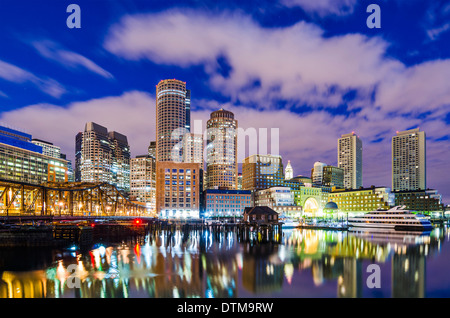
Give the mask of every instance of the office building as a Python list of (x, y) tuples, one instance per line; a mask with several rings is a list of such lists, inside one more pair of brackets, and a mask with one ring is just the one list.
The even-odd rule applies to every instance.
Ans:
[(203, 171), (200, 164), (195, 163), (156, 162), (156, 212), (159, 217), (166, 219), (198, 219), (200, 216), (200, 211), (203, 207), (203, 199), (202, 195), (203, 181)]
[[(88, 122), (85, 126), (85, 129), (81, 137), (81, 152), (79, 166), (75, 169), (80, 171), (81, 181), (86, 182), (106, 182), (115, 186), (120, 190), (128, 193), (130, 189), (130, 150), (126, 136), (114, 131), (108, 132), (107, 128), (92, 122)], [(78, 140), (80, 136), (77, 134), (76, 143), (76, 148)]]
[(344, 187), (348, 189), (357, 189), (361, 187), (363, 183), (362, 172), (362, 143), (359, 137), (353, 132), (352, 133), (343, 135), (338, 140), (338, 167), (344, 169)]
[(426, 139), (425, 132), (421, 131), (418, 129), (406, 130), (408, 131), (397, 132), (397, 135), (392, 138), (392, 187), (394, 191), (415, 190), (422, 190), (426, 189)]
[(344, 170), (341, 168), (334, 166), (328, 165), (324, 167), (323, 166), (322, 187), (339, 188), (344, 188)]
[(147, 208), (147, 212), (152, 216), (156, 216), (156, 159), (148, 155), (143, 155), (131, 159), (130, 191), (131, 196), (137, 201), (144, 203)]
[(320, 162), (315, 162), (314, 165), (313, 169), (311, 171), (311, 179), (314, 186), (321, 185), (323, 184), (323, 169), (326, 165), (326, 163), (325, 163), (318, 161)]
[(31, 141), (32, 143), (42, 147), (42, 154), (55, 158), (61, 158), (61, 151), (60, 147), (56, 146), (49, 142), (38, 139), (32, 139)]
[(188, 163), (199, 163), (203, 165), (203, 153), (204, 149), (203, 144), (204, 146), (203, 134), (186, 133), (183, 137), (183, 162)]
[(226, 218), (241, 218), (245, 208), (252, 206), (251, 201), (251, 191), (245, 190), (232, 190), (210, 189), (206, 189), (205, 192), (205, 205), (204, 217), (209, 218), (213, 217)]
[(56, 158), (43, 154), (43, 148), (31, 142), (32, 136), (26, 133), (6, 127), (0, 125), (0, 179), (10, 180), (33, 184), (40, 184), (50, 182), (68, 182), (68, 161), (61, 158)]
[(333, 188), (344, 188), (344, 169), (326, 164), (321, 162), (316, 162), (313, 169), (311, 171), (311, 179), (313, 186), (326, 187)]
[(283, 165), (281, 156), (277, 155), (263, 155), (255, 154), (257, 155), (252, 155), (244, 159), (242, 167), (242, 185), (243, 189), (254, 191), (265, 189), (275, 186), (285, 186), (285, 180), (283, 170)]
[(217, 189), (221, 188), (232, 189), (237, 189), (238, 185), (237, 138), (237, 132), (238, 122), (234, 118), (234, 114), (221, 108), (220, 110), (211, 113), (210, 118), (207, 122), (207, 131), (206, 162), (207, 166), (206, 189)]
[(188, 112), (190, 117), (190, 92), (187, 97), (186, 83), (175, 79), (169, 79), (167, 80), (161, 80), (156, 87), (156, 149), (157, 161), (176, 161), (180, 162), (182, 154), (180, 149), (177, 148), (182, 137), (188, 130), (186, 130)]
[(431, 189), (424, 190), (414, 190), (392, 191), (395, 196), (395, 206), (405, 206), (406, 209), (415, 211), (427, 214), (434, 212), (440, 212), (444, 211), (444, 206), (442, 202), (442, 197), (437, 190)]
[(301, 217), (302, 207), (295, 204), (294, 197), (294, 193), (289, 187), (275, 186), (267, 189), (259, 190), (255, 192), (255, 206), (266, 206), (272, 209), (282, 216), (297, 218)]

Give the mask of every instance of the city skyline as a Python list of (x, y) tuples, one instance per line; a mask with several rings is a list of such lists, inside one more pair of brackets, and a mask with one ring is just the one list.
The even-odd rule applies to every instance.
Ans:
[[(155, 115), (155, 87), (161, 79), (174, 78), (186, 82), (191, 92), (191, 121), (202, 120), (204, 128), (211, 112), (223, 108), (234, 113), (242, 128), (280, 128), (280, 154), (286, 163), (290, 159), (295, 175), (309, 175), (311, 168), (317, 160), (337, 167), (336, 142), (341, 135), (354, 131), (363, 142), (363, 186), (391, 186), (391, 140), (396, 132), (416, 128), (427, 133), (427, 187), (439, 190), (448, 205), (450, 196), (450, 182), (443, 172), (447, 165), (450, 146), (449, 135), (450, 116), (446, 108), (450, 102), (450, 67), (449, 32), (445, 31), (445, 20), (450, 14), (449, 6), (418, 1), (412, 6), (395, 1), (379, 1), (382, 11), (382, 29), (370, 30), (365, 24), (367, 3), (318, 1), (316, 5), (307, 5), (305, 1), (260, 2), (253, 6), (232, 1), (225, 4), (202, 2), (210, 7), (188, 2), (175, 1), (169, 5), (132, 2), (116, 3), (77, 1), (81, 8), (82, 29), (69, 29), (64, 25), (67, 15), (64, 4), (52, 5), (55, 1), (44, 1), (38, 8), (30, 2), (28, 8), (11, 2), (2, 4), (1, 17), (8, 27), (0, 36), (7, 45), (0, 54), (0, 121), (60, 147), (74, 165), (76, 134), (88, 121), (116, 129), (128, 137), (132, 156), (146, 154), (149, 143), (156, 138)], [(40, 28), (30, 31), (34, 23), (39, 23)]]

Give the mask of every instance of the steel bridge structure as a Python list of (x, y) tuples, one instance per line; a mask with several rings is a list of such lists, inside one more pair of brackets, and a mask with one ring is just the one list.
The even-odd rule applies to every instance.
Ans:
[(147, 212), (146, 206), (132, 202), (114, 186), (107, 183), (69, 182), (54, 182), (37, 185), (16, 181), (0, 179), (0, 216), (97, 216), (101, 217), (114, 216), (146, 216)]

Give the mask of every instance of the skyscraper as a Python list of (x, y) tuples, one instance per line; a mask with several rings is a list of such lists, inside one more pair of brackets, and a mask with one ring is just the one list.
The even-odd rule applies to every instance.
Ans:
[(183, 137), (183, 162), (188, 163), (199, 163), (203, 168), (203, 153), (204, 147), (203, 134), (186, 133)]
[(338, 140), (338, 167), (344, 169), (344, 187), (350, 189), (357, 189), (362, 187), (362, 143), (359, 137), (353, 132), (351, 133), (342, 135)]
[[(178, 151), (176, 147), (180, 143), (183, 134), (190, 130), (185, 127), (188, 125), (187, 114), (189, 114), (189, 127), (190, 129), (190, 90), (188, 94), (186, 87), (186, 83), (175, 79), (170, 79), (166, 80), (161, 80), (156, 87), (156, 133), (157, 161), (177, 161), (176, 159), (181, 157), (181, 146)], [(174, 151), (174, 159), (172, 156), (172, 151)]]
[(238, 174), (237, 151), (237, 132), (238, 122), (234, 118), (234, 114), (221, 108), (220, 110), (211, 113), (210, 118), (207, 122), (207, 138), (206, 155), (207, 165), (206, 188), (211, 189), (218, 188), (237, 189), (238, 183), (237, 178)]
[(110, 141), (112, 157), (111, 155), (112, 162), (111, 160), (112, 183), (116, 185), (120, 189), (126, 192), (130, 192), (130, 149), (128, 144), (127, 137), (115, 131), (110, 131), (108, 135)]
[(421, 131), (417, 128), (415, 129), (399, 132), (392, 139), (392, 187), (394, 191), (426, 189), (426, 139), (425, 132)]
[(80, 160), (75, 162), (79, 165), (75, 170), (80, 172), (80, 181), (91, 182), (106, 182), (114, 185), (120, 190), (129, 192), (130, 182), (130, 150), (126, 136), (113, 131), (108, 133), (107, 128), (92, 122), (85, 124), (85, 129), (81, 136), (79, 133), (76, 138), (76, 151), (81, 139), (81, 149)]

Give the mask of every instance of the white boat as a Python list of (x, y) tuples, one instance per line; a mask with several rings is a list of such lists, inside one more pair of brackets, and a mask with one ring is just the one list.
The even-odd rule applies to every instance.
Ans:
[(283, 218), (279, 220), (282, 224), (282, 228), (295, 228), (299, 226), (300, 225), (300, 221), (295, 219), (289, 218)]
[(380, 228), (402, 230), (428, 231), (434, 229), (430, 221), (426, 216), (412, 213), (411, 211), (405, 209), (405, 207), (396, 206), (388, 210), (378, 210), (366, 213), (362, 216), (348, 218), (348, 225), (352, 227), (363, 228)]

